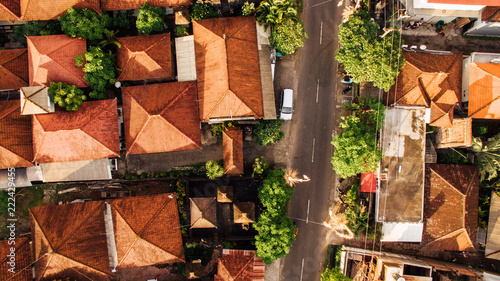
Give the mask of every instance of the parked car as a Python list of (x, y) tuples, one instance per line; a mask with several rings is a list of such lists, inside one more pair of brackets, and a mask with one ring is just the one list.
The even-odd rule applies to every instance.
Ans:
[(282, 96), (280, 110), (280, 119), (285, 120), (290, 120), (292, 119), (293, 107), (293, 90), (291, 89), (284, 89), (282, 92)]

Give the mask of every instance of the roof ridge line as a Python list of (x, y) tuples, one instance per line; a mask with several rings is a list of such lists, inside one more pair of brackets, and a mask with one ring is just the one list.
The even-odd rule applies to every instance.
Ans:
[(160, 212), (164, 210), (165, 208), (173, 199), (167, 196), (167, 200), (161, 205), (151, 218), (145, 225), (142, 230), (138, 233), (139, 238), (140, 237), (152, 222)]
[[(160, 113), (159, 115), (163, 114), (167, 109), (174, 105), (174, 103), (178, 101), (181, 97), (185, 95), (187, 92), (194, 84), (191, 83), (188, 87), (184, 88), (181, 92), (176, 94), (172, 100), (168, 103)], [(157, 83), (156, 85), (158, 85)]]
[(250, 262), (253, 262), (255, 256), (253, 257), (251, 257), (240, 270), (236, 275), (237, 276), (234, 276), (235, 279), (242, 274), (243, 270), (247, 267), (248, 264), (249, 266)]
[(252, 16), (250, 17), (236, 29), (236, 31), (231, 34), (230, 35), (225, 37), (225, 41), (232, 37), (234, 35), (238, 32), (245, 26), (246, 26), (246, 24), (252, 20), (250, 19), (256, 19), (254, 18), (256, 17)]
[(187, 135), (174, 125), (165, 119), (163, 116), (159, 115), (165, 122), (171, 126), (183, 136), (187, 138), (191, 143), (195, 145), (201, 149), (201, 146), (196, 143), (189, 137)]
[[(130, 145), (130, 146), (127, 150), (126, 154), (128, 155), (129, 153), (132, 149), (136, 143), (139, 138), (139, 136), (143, 133), (144, 129), (146, 126), (150, 121), (152, 117), (149, 113), (146, 121), (139, 132), (135, 137), (133, 141)], [(146, 111), (145, 111), (146, 113), (148, 112)]]
[(13, 107), (12, 110), (8, 111), (4, 116), (0, 116), (0, 120), (4, 118), (6, 116), (12, 113), (20, 108), (20, 107), (19, 103), (18, 105)]
[[(33, 94), (28, 97), (29, 96), (25, 96), (24, 101), (25, 99), (24, 103), (24, 107), (25, 106), (28, 99), (28, 98), (36, 95), (42, 91), (45, 87), (44, 85), (40, 90), (37, 91)], [(32, 104), (36, 106), (44, 111), (46, 111), (46, 110), (36, 103), (30, 100)], [(32, 86), (35, 87), (37, 86)], [(22, 93), (22, 88), (21, 91)]]
[[(65, 255), (58, 253), (54, 253), (54, 254), (65, 258), (73, 262), (81, 265), (85, 267), (104, 274), (111, 277), (112, 275), (109, 274), (101, 270), (94, 268), (94, 267), (83, 263), (68, 257)], [(72, 267), (69, 268), (71, 269), (90, 280), (90, 281), (94, 281), (94, 280), (81, 272)], [(53, 258), (53, 255), (52, 256)]]
[[(147, 48), (143, 51), (146, 53), (151, 49), (157, 45), (167, 37), (167, 34), (170, 35), (170, 33), (166, 33), (162, 34), (156, 34), (159, 35), (165, 35), (159, 40), (158, 40), (152, 44)], [(151, 36), (150, 34), (149, 36)]]
[[(473, 245), (468, 234), (467, 229), (463, 226), (453, 231), (448, 233), (445, 235), (439, 237), (427, 243), (426, 246), (435, 242), (441, 240), (448, 238), (453, 235), (462, 231), (464, 231), (467, 235), (469, 241), (471, 245)], [(474, 249), (474, 246), (473, 247)]]
[[(40, 147), (42, 146), (47, 133), (43, 127), (40, 121), (37, 119), (36, 118), (36, 114), (33, 118), (35, 118), (37, 121), (42, 129), (43, 131), (42, 136), (43, 134), (40, 144), (36, 147), (34, 144), (34, 136), (32, 133), (33, 151), (33, 161), (36, 162), (37, 157), (40, 151)], [(32, 120), (32, 128), (33, 126), (33, 119)], [(36, 152), (35, 154), (35, 150), (36, 148)]]
[(137, 234), (132, 228), (128, 222), (119, 211), (115, 208), (114, 208), (116, 212), (126, 224), (132, 233), (133, 232), (136, 236), (132, 244), (127, 250), (123, 257), (118, 263), (117, 267), (124, 261), (125, 257), (129, 254), (132, 249), (132, 248), (137, 242), (139, 238)]
[[(450, 186), (464, 197), (466, 197), (466, 194), (464, 194), (461, 192), (453, 185), (447, 180), (445, 179), (437, 172), (431, 167), (431, 171), (435, 173), (438, 176)], [(447, 164), (438, 164), (441, 165), (449, 165)], [(455, 166), (457, 166), (456, 164)]]
[[(471, 117), (478, 113), (480, 111), (487, 107), (488, 105), (492, 104), (492, 103), (500, 98), (500, 95), (498, 96), (478, 109), (472, 114), (467, 117)], [(470, 102), (470, 99), (469, 100)]]
[[(119, 156), (119, 153), (117, 153), (107, 146), (101, 142), (84, 130), (84, 126), (85, 127), (92, 121), (88, 120), (90, 121), (88, 122), (76, 130), (80, 130), (81, 131), (94, 140), (110, 151), (114, 154), (118, 156)], [(99, 112), (95, 117), (99, 116), (109, 109), (109, 108), (113, 106), (113, 102), (110, 102), (110, 104), (106, 109)], [(114, 100), (116, 101), (116, 97)], [(106, 100), (101, 100), (104, 101)], [(112, 100), (111, 98), (110, 100)]]
[[(10, 62), (15, 59), (21, 56), (24, 52), (22, 54), (20, 51), (20, 54), (17, 54), (13, 57), (12, 58), (1, 63), (0, 62), (0, 66), (2, 66), (6, 63)], [(20, 50), (24, 50), (27, 54), (27, 48), (22, 48), (24, 49), (10, 49), (12, 50), (16, 50), (14, 51)]]
[[(117, 78), (116, 77), (116, 81), (121, 81), (123, 80), (119, 80), (122, 75), (122, 72), (123, 74), (125, 67), (123, 70), (122, 68)], [(131, 59), (131, 56), (128, 56), (126, 63), (125, 61), (125, 65), (126, 67)], [(128, 53), (129, 52), (133, 52), (131, 50), (127, 48)], [(122, 44), (123, 47), (124, 44), (120, 42), (118, 43)], [(125, 48), (127, 47), (125, 46), (124, 46)], [(117, 56), (118, 58), (118, 55)]]
[[(77, 42), (73, 40), (76, 39), (81, 38), (79, 37), (75, 38), (70, 38), (71, 40), (67, 41), (69, 42), (61, 46), (57, 49), (53, 51), (48, 54), (42, 54), (48, 57), (54, 62), (62, 68), (68, 73), (79, 81), (81, 82), (85, 82), (86, 83), (88, 88), (88, 86), (87, 82), (85, 78), (81, 79), (72, 73), (67, 68), (62, 65), (56, 60), (55, 60), (49, 55), (72, 43)], [(82, 69), (82, 73), (83, 71), (83, 67), (84, 67), (86, 63), (81, 67), (74, 65), (78, 68)], [(87, 51), (84, 51), (83, 55)], [(87, 74), (84, 71), (85, 75)], [(86, 46), (86, 42), (85, 40), (85, 44)]]
[(206, 115), (209, 119), (209, 115), (210, 117), (211, 115), (218, 107), (223, 99), (227, 96), (228, 92), (232, 92), (229, 88), (229, 79), (228, 81), (228, 87), (224, 94), (223, 95), (212, 108), (212, 110)]

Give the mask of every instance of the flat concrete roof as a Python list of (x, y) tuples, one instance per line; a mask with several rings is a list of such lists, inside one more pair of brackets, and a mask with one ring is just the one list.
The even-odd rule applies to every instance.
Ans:
[(410, 222), (417, 223), (422, 221), (423, 215), (424, 178), (425, 162), (425, 108), (421, 107), (391, 107), (386, 110), (381, 139), (381, 148), (384, 156), (381, 161), (379, 181), (379, 192), (377, 195), (377, 220), (381, 222)]

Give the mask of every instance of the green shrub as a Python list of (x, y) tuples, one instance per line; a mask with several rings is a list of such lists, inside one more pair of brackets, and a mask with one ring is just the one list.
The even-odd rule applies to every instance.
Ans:
[(269, 164), (265, 161), (265, 157), (263, 156), (260, 158), (256, 158), (253, 166), (253, 170), (252, 177), (253, 177), (256, 175), (261, 175), (265, 172), (266, 172), (269, 167)]
[(71, 38), (82, 37), (90, 41), (89, 45), (97, 42), (105, 37), (105, 30), (112, 24), (112, 20), (110, 16), (104, 13), (102, 14), (98, 14), (94, 11), (87, 9), (79, 9), (69, 8), (66, 13), (66, 14), (58, 18), (61, 24), (62, 31)]
[(134, 28), (136, 22), (136, 18), (137, 17), (133, 16), (133, 10), (128, 10), (125, 12), (120, 12), (115, 15), (112, 19), (112, 26), (114, 29), (121, 30), (130, 30)]
[(222, 138), (222, 132), (230, 128), (237, 126), (237, 122), (231, 121), (226, 121), (222, 123), (211, 124), (211, 131), (213, 136), (217, 137)]
[(22, 25), (18, 25), (14, 28), (12, 38), (17, 42), (21, 43), (22, 46), (27, 46), (27, 41), (25, 36), (53, 35), (62, 33), (61, 26), (59, 22), (55, 21), (29, 21)]
[(175, 29), (175, 33), (177, 37), (179, 37), (188, 36), (189, 34), (188, 30), (185, 26), (181, 25), (177, 25)]
[(86, 73), (84, 77), (88, 85), (92, 90), (89, 97), (96, 99), (104, 99), (106, 95), (107, 89), (113, 86), (116, 80), (116, 75), (113, 57), (111, 53), (106, 53), (99, 47), (91, 47), (84, 54), (75, 56), (76, 66), (83, 66), (83, 71)]
[(474, 137), (479, 137), (485, 135), (488, 131), (488, 124), (484, 123), (473, 123), (472, 128), (472, 133)]
[(266, 146), (270, 144), (274, 144), (284, 138), (284, 134), (281, 130), (281, 126), (283, 123), (283, 121), (279, 119), (275, 120), (265, 120), (261, 119), (253, 132), (256, 138), (258, 145), (262, 146)]
[(217, 178), (222, 177), (224, 174), (224, 168), (220, 165), (218, 161), (211, 160), (206, 162), (206, 174), (209, 179), (213, 180)]
[(368, 222), (367, 222), (369, 214), (365, 207), (360, 205), (357, 193), (360, 187), (358, 184), (354, 184), (348, 191), (344, 200), (346, 206), (345, 215), (348, 222), (347, 225), (357, 238), (359, 232), (364, 232), (368, 227)]
[(321, 281), (352, 281), (351, 279), (346, 276), (341, 272), (340, 268), (336, 267), (334, 268), (329, 268), (325, 269), (321, 276)]
[(192, 10), (190, 13), (190, 18), (193, 20), (199, 20), (203, 19), (216, 18), (219, 16), (217, 12), (210, 3), (203, 3), (205, 4), (200, 3), (196, 3), (192, 6)]
[(250, 16), (255, 14), (255, 10), (256, 10), (254, 3), (245, 2), (242, 8), (242, 15), (245, 16)]
[(141, 8), (140, 6), (139, 12), (136, 23), (136, 27), (141, 34), (148, 35), (154, 32), (160, 32), (164, 30), (166, 26), (164, 18), (166, 13), (165, 9), (161, 7), (155, 7), (151, 6), (146, 2)]
[(295, 53), (298, 48), (303, 47), (304, 41), (308, 38), (304, 28), (304, 24), (302, 20), (286, 19), (280, 24), (275, 27), (272, 31), (269, 41), (272, 47), (276, 48), (282, 55), (291, 54)]
[(83, 103), (87, 98), (82, 90), (74, 85), (69, 85), (65, 83), (60, 82), (56, 83), (52, 82), (49, 87), (48, 91), (52, 96), (54, 103), (67, 110), (68, 111), (76, 111)]

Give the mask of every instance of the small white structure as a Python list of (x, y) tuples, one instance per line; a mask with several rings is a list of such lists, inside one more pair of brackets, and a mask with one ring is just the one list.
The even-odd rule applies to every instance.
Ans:
[(189, 36), (179, 37), (175, 38), (176, 59), (177, 71), (177, 77), (179, 82), (190, 81), (194, 81), (197, 79), (196, 68), (196, 63), (194, 41), (194, 36)]
[(51, 113), (55, 112), (55, 107), (50, 94), (47, 87), (43, 86), (33, 86), (31, 87), (22, 87), (20, 91), (21, 110), (21, 114), (24, 115), (42, 114)]

